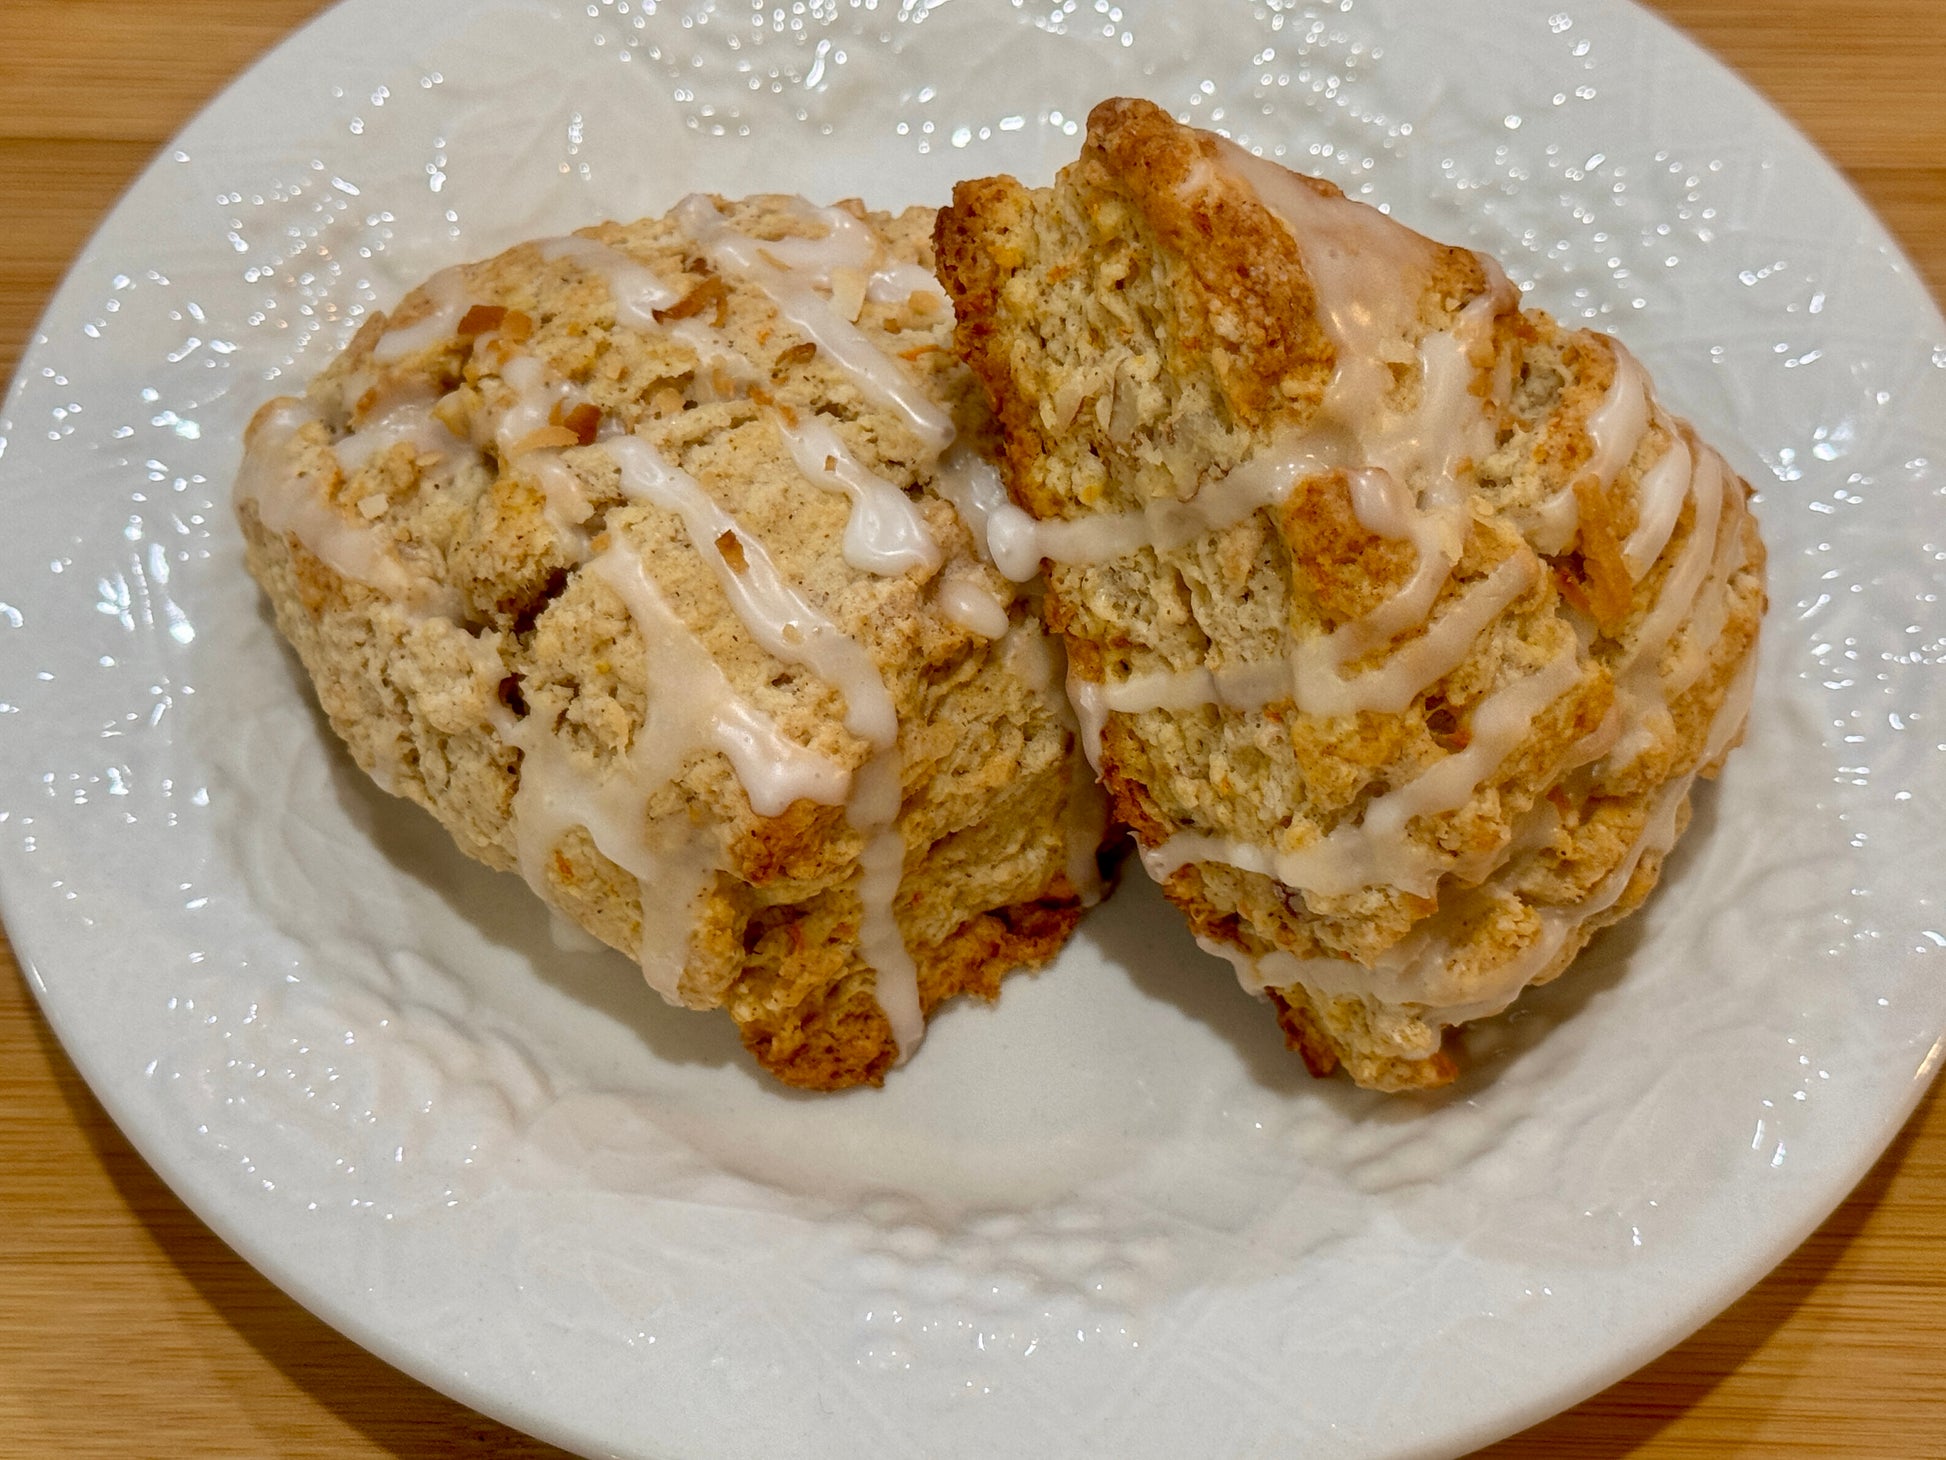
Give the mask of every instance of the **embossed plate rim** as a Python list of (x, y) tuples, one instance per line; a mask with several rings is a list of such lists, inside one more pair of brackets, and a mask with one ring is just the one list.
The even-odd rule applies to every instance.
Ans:
[[(36, 867), (9, 836), (0, 893), (24, 968), (57, 1033), (112, 1114), (158, 1171), (223, 1237), (306, 1305), (407, 1372), (525, 1428), (592, 1449), (623, 1442), (646, 1450), (666, 1441), (662, 1433), (633, 1430), (619, 1440), (576, 1404), (577, 1391), (510, 1393), (393, 1322), (383, 1305), (363, 1303), (352, 1278), (375, 1254), (335, 1250), (293, 1261), (289, 1233), (266, 1231), (263, 1204), (246, 1199), (212, 1150), (186, 1145), (156, 1106), (150, 1086), (113, 1060), (97, 1015), (70, 991), (73, 960), (98, 956)], [(1917, 1102), (1938, 1062), (1938, 1043), (1911, 1052), (1910, 1075), (1868, 1086), (1871, 1141), (1848, 1147), (1815, 1169), (1814, 1192), (1794, 1191), (1794, 1220), (1761, 1228), (1761, 1240), (1736, 1250), (1735, 1260), (1689, 1276), (1678, 1303), (1661, 1293), (1663, 1321), (1574, 1370), (1551, 1363), (1487, 1377), (1480, 1392), (1456, 1409), (1434, 1390), (1387, 1419), (1392, 1453), (1444, 1454), (1516, 1428), (1611, 1382), (1700, 1324), (1796, 1245), (1869, 1167)], [(354, 54), (361, 27), (409, 29), (375, 0), (326, 12), (252, 69), (178, 139), (182, 148), (249, 150), (253, 143), (231, 119), (312, 82), (307, 62), (319, 50)], [(1581, 7), (1589, 29), (1637, 27), (1642, 45), (1672, 48), (1727, 91), (1721, 113), (1754, 117), (1777, 156), (1815, 183), (1848, 199), (1861, 243), (1896, 257), (1895, 248), (1807, 145), (1738, 81), (1704, 62), (1650, 16)], [(73, 327), (89, 303), (87, 271), (141, 228), (152, 181), (170, 167), (168, 151), (104, 226), (51, 307), (44, 330)], [(21, 440), (6, 469), (9, 490), (49, 492), (59, 483), (39, 447)], [(28, 353), (12, 399), (18, 409), (31, 370), (51, 353), (38, 345)], [(13, 647), (65, 652), (15, 630), (7, 641)], [(1008, 996), (1015, 1013), (1045, 996), (1032, 986)], [(1341, 1092), (1321, 1091), (1294, 1097), (1351, 1109)], [(36, 528), (53, 533), (62, 520), (45, 504)], [(1926, 1017), (1933, 1042), (1946, 1017), (1935, 1002)], [(138, 965), (141, 948), (132, 929), (124, 952)], [(1920, 325), (1944, 332), (1929, 304)], [(4, 689), (27, 703), (32, 692), (8, 681)], [(27, 739), (29, 715), (8, 730)], [(1527, 6), (1518, 16), (1533, 21), (1543, 8)], [(457, 18), (468, 7), (449, 3), (444, 13)], [(31, 613), (41, 606), (39, 598), (21, 599)], [(968, 153), (964, 172), (976, 171), (975, 153)], [(143, 992), (132, 974), (124, 991)], [(1533, 1334), (1546, 1347), (1544, 1323)]]

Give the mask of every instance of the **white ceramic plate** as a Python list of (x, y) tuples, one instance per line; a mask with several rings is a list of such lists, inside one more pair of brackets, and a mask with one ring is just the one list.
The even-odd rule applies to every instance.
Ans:
[[(21, 368), (6, 422), (0, 574), (0, 848), (8, 927), (65, 1046), (137, 1146), (215, 1228), (302, 1302), (403, 1368), (509, 1422), (586, 1450), (671, 1456), (1443, 1454), (1507, 1433), (1616, 1379), (1717, 1311), (1801, 1239), (1863, 1172), (1919, 1096), (1946, 1026), (1946, 926), (1933, 859), (1946, 839), (1942, 475), (1946, 330), (1890, 241), (1809, 147), (1728, 74), (1638, 10), (1589, 0), (1339, 0), (1336, 4), (808, 0), (787, 6), (352, 0), (262, 62), (165, 152), (81, 257)], [(657, 212), (692, 187), (938, 202), (956, 177), (1006, 169), (1040, 180), (1071, 153), (1091, 102), (1138, 92), (1382, 201), (1427, 231), (1497, 252), (1540, 304), (1617, 328), (1762, 491), (1775, 597), (1751, 734), (1640, 918), (1603, 939), (1576, 973), (1470, 1038), (1469, 1074), (1439, 1099), (1391, 1100), (1308, 1079), (1222, 965), (1203, 957), (1146, 887), (1127, 887), (1051, 972), (1011, 983), (999, 1009), (953, 1008), (884, 1090), (802, 1099), (752, 1074), (727, 1021), (666, 1010), (621, 957), (554, 951), (539, 906), (360, 778), (331, 741), (243, 572), (226, 490), (251, 408), (319, 367), (362, 318), (440, 264), (599, 218)]]

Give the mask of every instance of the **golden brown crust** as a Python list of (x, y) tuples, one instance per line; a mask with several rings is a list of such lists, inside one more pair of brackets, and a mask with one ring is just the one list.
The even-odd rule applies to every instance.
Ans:
[[(992, 997), (1005, 970), (1050, 958), (1080, 913), (1066, 874), (1075, 741), (1057, 691), (1021, 668), (1042, 637), (1028, 600), (976, 555), (972, 536), (933, 484), (935, 451), (746, 281), (720, 275), (674, 218), (585, 230), (625, 262), (687, 287), (662, 324), (707, 319), (758, 371), (754, 384), (729, 378), (675, 331), (624, 318), (604, 274), (571, 249), (525, 244), (415, 289), (390, 320), (371, 320), (300, 402), (272, 402), (251, 424), (252, 470), (295, 484), (310, 528), (270, 531), (255, 487), (238, 494), (249, 562), (355, 760), (389, 789), (430, 809), (467, 853), (503, 870), (527, 861), (547, 899), (602, 940), (631, 953), (644, 943), (642, 881), (604, 854), (581, 826), (524, 846), (514, 799), (528, 778), (629, 788), (656, 834), (684, 828), (720, 849), (718, 868), (696, 900), (678, 995), (693, 1007), (726, 1007), (758, 1057), (789, 1082), (822, 1089), (881, 1079), (895, 1051), (861, 944), (863, 834), (845, 807), (802, 798), (763, 815), (716, 743), (691, 747), (663, 785), (632, 783), (631, 758), (663, 693), (636, 610), (593, 562), (632, 560), (741, 702), (769, 719), (782, 737), (854, 775), (878, 752), (844, 724), (848, 703), (835, 685), (766, 651), (732, 605), (676, 510), (625, 491), (605, 433), (627, 431), (689, 477), (876, 668), (898, 723), (905, 869), (892, 914), (919, 967), (925, 1009), (963, 989)], [(940, 566), (874, 575), (851, 565), (842, 546), (850, 505), (796, 466), (777, 423), (822, 420), (865, 469), (905, 491), (940, 549)], [(973, 382), (947, 349), (951, 321), (934, 293), (871, 301), (858, 277), (857, 329), (904, 365), (971, 440), (988, 430)], [(731, 225), (763, 239), (817, 237), (822, 225), (796, 200), (761, 198), (720, 206)], [(929, 266), (930, 211), (891, 217), (852, 207), (890, 261)], [(998, 640), (974, 632), (948, 610), (946, 580), (987, 593), (1012, 627)], [(305, 532), (351, 543), (334, 568)], [(359, 558), (393, 564), (378, 586), (354, 576)], [(715, 544), (732, 572), (749, 571), (735, 536)], [(451, 318), (451, 332), (394, 333)]]
[(1307, 569), (1301, 578), (1293, 578), (1293, 589), (1305, 595), (1323, 627), (1328, 630), (1366, 614), (1406, 584), (1418, 562), (1419, 553), (1409, 541), (1382, 537), (1358, 521), (1345, 472), (1334, 471), (1304, 478), (1275, 513), (1278, 530), (1291, 557)]
[[(1163, 882), (1200, 938), (1256, 970), (1281, 957), (1377, 967), (1419, 933), (1450, 951), (1424, 978), (1423, 1000), (1316, 993), (1299, 979), (1271, 989), (1287, 1037), (1315, 1071), (1338, 1067), (1377, 1089), (1425, 1088), (1453, 1078), (1440, 1011), (1490, 1005), (1504, 968), (1533, 983), (1556, 977), (1593, 932), (1639, 904), (1660, 871), (1662, 824), (1687, 819), (1686, 784), (1752, 651), (1764, 605), (1762, 545), (1733, 481), (1709, 543), (1692, 493), (1659, 555), (1646, 566), (1628, 562), (1649, 469), (1670, 450), (1704, 451), (1686, 426), (1656, 411), (1626, 461), (1598, 460), (1598, 434), (1617, 431), (1633, 370), (1612, 341), (1520, 308), (1490, 262), (1359, 211), (1326, 182), (1284, 177), (1294, 218), (1318, 204), (1334, 250), (1360, 228), (1392, 273), (1379, 354), (1391, 382), (1356, 398), (1395, 421), (1418, 409), (1432, 380), (1428, 341), (1465, 339), (1466, 388), (1490, 428), (1452, 468), (1465, 508), (1444, 539), (1458, 550), (1421, 619), (1353, 641), (1335, 668), (1345, 678), (1384, 673), (1485, 597), (1499, 605), (1453, 653), (1426, 651), (1404, 706), (1375, 691), (1342, 710), (1207, 701), (1102, 711), (1100, 768), (1116, 814), (1152, 850), (1184, 832), (1290, 857), (1363, 826), (1368, 807), (1469, 751), (1491, 702), (1547, 670), (1551, 689), (1509, 749), (1473, 776), (1471, 798), (1411, 817), (1397, 832), (1414, 871), (1320, 891), (1195, 852)], [(1320, 404), (1337, 365), (1295, 230), (1265, 206), (1233, 152), (1144, 102), (1112, 101), (1095, 109), (1081, 155), (1047, 191), (996, 178), (962, 185), (938, 226), (940, 270), (960, 309), (957, 340), (997, 407), (1013, 499), (1036, 517), (1072, 519), (1194, 497), (1268, 443), (1306, 432), (1330, 460), (1361, 427)], [(1367, 621), (1414, 581), (1426, 543), (1362, 521), (1347, 469), (1309, 468), (1279, 502), (1189, 540), (1111, 558), (1046, 563), (1045, 621), (1068, 638), (1073, 677), (1086, 686), (1183, 685), (1182, 674), (1262, 665)], [(1667, 638), (1637, 651), (1677, 570), (1703, 554), (1706, 592)], [(1419, 498), (1434, 487), (1424, 463), (1396, 468)], [(1606, 754), (1624, 731), (1629, 753)]]
[[(849, 975), (830, 986), (820, 987), (806, 1004), (738, 1019), (742, 1042), (761, 1065), (782, 1082), (808, 1091), (834, 1091), (860, 1084), (881, 1085), (897, 1054), (891, 1027), (874, 996), (870, 976)], [(1041, 968), (1060, 951), (1085, 910), (1064, 876), (1050, 886), (1046, 897), (982, 913), (959, 927), (945, 944), (918, 953), (922, 1005), (928, 1017), (941, 1002), (964, 995), (997, 1000), (1003, 972)]]
[[(937, 269), (942, 279), (951, 281), (958, 301), (955, 340), (956, 350), (987, 387), (989, 401), (994, 409), (1008, 480), (1026, 483), (1038, 480), (1039, 434), (1032, 430), (1028, 414), (1034, 407), (1021, 395), (996, 389), (994, 382), (1006, 379), (1006, 350), (998, 323), (1002, 316), (1001, 283), (1024, 255), (1024, 245), (1014, 238), (1020, 219), (1019, 201), (1026, 193), (1012, 178), (1000, 177), (955, 183), (952, 206), (938, 213), (933, 234)], [(977, 241), (957, 224), (974, 215), (986, 221), (983, 234)]]
[[(985, 386), (1001, 429), (1007, 482), (1015, 500), (1039, 517), (1068, 517), (1097, 506), (1104, 483), (1133, 482), (1138, 496), (1189, 496), (1197, 483), (1186, 466), (1205, 452), (1230, 456), (1250, 433), (1314, 411), (1332, 367), (1332, 348), (1313, 316), (1310, 283), (1293, 242), (1241, 187), (1215, 168), (1213, 140), (1188, 134), (1147, 102), (1109, 101), (1096, 108), (1081, 158), (1062, 173), (1063, 194), (1077, 205), (1063, 232), (1050, 231), (1021, 186), (1006, 177), (959, 183), (935, 227), (936, 267), (956, 300), (958, 350)], [(1049, 304), (1086, 311), (1087, 357), (1063, 363), (1099, 377), (1089, 396), (1108, 408), (1076, 412), (1080, 393), (1048, 415), (1050, 383), (1012, 343)], [(1132, 455), (1124, 418), (1131, 400), (1144, 394), (1167, 397), (1181, 447), (1148, 460)], [(1049, 430), (1059, 430), (1087, 454), (1083, 469), (1050, 473)], [(1152, 290), (1126, 266), (1138, 254), (1168, 259), (1170, 275)]]
[[(1119, 190), (1154, 233), (1154, 246), (1180, 260), (1185, 273), (1171, 282), (1177, 312), (1175, 347), (1182, 358), (1208, 357), (1222, 387), (1222, 400), (1237, 419), (1256, 430), (1266, 429), (1298, 399), (1310, 396), (1320, 371), (1330, 371), (1333, 347), (1318, 322), (1312, 286), (1291, 236), (1248, 193), (1221, 172), (1215, 137), (1185, 131), (1153, 102), (1113, 97), (1092, 110), (1081, 164), (1088, 189)], [(1333, 185), (1313, 179), (1313, 186), (1336, 193)]]

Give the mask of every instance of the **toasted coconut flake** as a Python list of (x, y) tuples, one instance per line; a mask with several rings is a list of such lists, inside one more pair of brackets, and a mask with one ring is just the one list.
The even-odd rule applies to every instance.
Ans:
[(591, 402), (583, 402), (570, 409), (562, 419), (561, 425), (575, 435), (577, 444), (584, 446), (591, 445), (596, 439), (602, 420), (601, 408)]
[(728, 294), (726, 286), (718, 276), (709, 275), (679, 301), (668, 308), (654, 311), (654, 317), (661, 324), (695, 317), (713, 306), (715, 310), (714, 326), (720, 328), (727, 322)]
[(1580, 514), (1580, 550), (1586, 577), (1588, 606), (1601, 629), (1612, 632), (1626, 620), (1632, 601), (1632, 581), (1613, 520), (1613, 512), (1600, 481), (1591, 475), (1576, 480), (1575, 492)]
[(846, 321), (856, 323), (868, 293), (869, 280), (860, 269), (841, 267), (832, 271), (831, 282), (833, 307)]
[(508, 453), (510, 457), (517, 457), (536, 450), (558, 448), (583, 444), (577, 432), (565, 426), (551, 425), (538, 428), (512, 444)]
[(456, 329), (456, 334), (461, 337), (472, 337), (487, 333), (499, 327), (503, 322), (508, 312), (505, 306), (474, 304), (463, 315)]
[(815, 342), (805, 341), (786, 348), (774, 359), (771, 371), (772, 381), (778, 381), (792, 369), (809, 363), (818, 354)]

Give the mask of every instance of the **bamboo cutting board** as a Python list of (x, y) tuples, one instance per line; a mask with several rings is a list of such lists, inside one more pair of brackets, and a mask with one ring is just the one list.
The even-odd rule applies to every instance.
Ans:
[[(47, 1030), (3, 941), (0, 945), (0, 1455), (529, 1456), (561, 1453), (483, 1418), (394, 1371), (309, 1315), (235, 1256), (174, 1198), (106, 1118)], [(1483, 1453), (1497, 1457), (1946, 1456), (1946, 1102), (1932, 1097), (1844, 1206), (1767, 1280), (1687, 1343), (1580, 1407)], [(256, 55), (322, 6), (310, 0), (0, 0), (0, 366), (8, 376), (67, 260), (157, 147)], [(1946, 2), (1930, 0), (1654, 0), (1653, 7), (1714, 50), (1798, 123), (1853, 180), (1911, 253), (1938, 298), (1946, 294)]]

